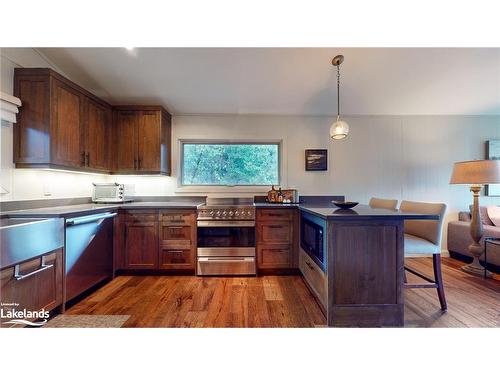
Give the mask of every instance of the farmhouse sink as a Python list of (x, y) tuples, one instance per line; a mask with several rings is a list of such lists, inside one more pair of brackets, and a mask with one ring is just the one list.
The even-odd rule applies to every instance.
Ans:
[(60, 248), (64, 246), (64, 219), (60, 218), (52, 218), (48, 219), (38, 218), (9, 218), (0, 218), (0, 269), (2, 269), (44, 254)]

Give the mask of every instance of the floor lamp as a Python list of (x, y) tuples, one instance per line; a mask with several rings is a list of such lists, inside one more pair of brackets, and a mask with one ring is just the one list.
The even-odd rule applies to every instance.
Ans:
[(479, 259), (482, 255), (484, 250), (482, 245), (479, 243), (483, 233), (483, 229), (479, 209), (479, 194), (481, 189), (484, 184), (493, 184), (500, 183), (500, 160), (477, 160), (473, 161), (455, 162), (451, 178), (450, 184), (464, 184), (471, 185), (470, 190), (473, 194), (473, 206), (470, 230), (471, 236), (473, 241), (468, 248), (473, 257), (473, 262), (462, 267), (464, 271), (474, 274), (484, 275), (484, 267), (479, 263)]

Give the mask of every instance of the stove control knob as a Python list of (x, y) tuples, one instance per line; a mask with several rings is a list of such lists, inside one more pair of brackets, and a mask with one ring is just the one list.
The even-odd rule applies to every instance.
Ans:
[(229, 211), (229, 216), (233, 216), (234, 214), (234, 212), (233, 211)]
[(221, 211), (219, 210), (216, 211), (216, 216), (220, 216), (221, 215)]
[(227, 215), (227, 211), (225, 209), (222, 213), (222, 216), (226, 216)]
[(239, 211), (235, 211), (234, 215), (237, 216), (239, 216), (240, 212)]
[(213, 216), (214, 212), (214, 210), (211, 210), (209, 213), (210, 216)]

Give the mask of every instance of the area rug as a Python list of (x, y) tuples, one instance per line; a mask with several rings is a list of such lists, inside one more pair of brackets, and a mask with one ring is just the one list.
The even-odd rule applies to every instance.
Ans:
[(46, 328), (120, 328), (130, 317), (130, 315), (58, 315), (46, 323), (43, 327)]

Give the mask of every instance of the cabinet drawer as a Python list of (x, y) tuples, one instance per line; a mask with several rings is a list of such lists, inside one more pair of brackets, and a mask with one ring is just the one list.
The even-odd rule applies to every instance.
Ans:
[(158, 220), (158, 211), (154, 210), (127, 210), (126, 212), (125, 210), (124, 220), (127, 222), (157, 222)]
[[(49, 311), (62, 304), (62, 281), (63, 277), (62, 258), (62, 249), (57, 251), (19, 264), (18, 275), (24, 275), (24, 278), (15, 278), (15, 267), (10, 267), (0, 271), (0, 302), (8, 304), (15, 303), (19, 305), (14, 308), (18, 311), (25, 309), (33, 311), (37, 311), (43, 309)], [(3, 310), (9, 309), (9, 306)]]
[(159, 219), (162, 223), (167, 224), (171, 224), (178, 225), (182, 224), (187, 225), (194, 225), (196, 220), (196, 214), (193, 212), (178, 211), (164, 210), (160, 210)]
[(160, 251), (160, 268), (165, 269), (194, 269), (194, 252), (190, 249), (170, 249), (162, 248)]
[(326, 308), (327, 294), (327, 276), (316, 264), (309, 256), (304, 250), (300, 249), (299, 254), (299, 267), (303, 275), (306, 282), (317, 298), (323, 306), (323, 308)]
[(258, 224), (258, 241), (266, 243), (279, 243), (290, 244), (292, 241), (292, 227), (291, 223), (285, 222), (286, 223), (280, 222), (265, 222)]
[(272, 221), (281, 220), (290, 221), (293, 219), (294, 209), (287, 208), (284, 208), (280, 209), (257, 209), (257, 220), (267, 220)]
[(259, 268), (290, 268), (290, 257), (291, 251), (289, 245), (278, 245), (274, 244), (268, 246), (261, 244), (258, 247), (258, 260)]

